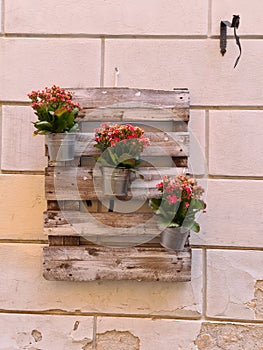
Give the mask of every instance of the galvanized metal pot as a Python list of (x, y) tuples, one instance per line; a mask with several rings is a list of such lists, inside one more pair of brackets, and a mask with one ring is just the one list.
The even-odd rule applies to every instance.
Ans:
[(130, 179), (130, 173), (129, 169), (124, 168), (102, 167), (104, 196), (105, 195), (114, 196), (126, 196), (129, 187)]
[(160, 244), (164, 247), (168, 249), (179, 250), (183, 250), (190, 234), (190, 231), (185, 229), (186, 228), (178, 227), (166, 227), (161, 233), (161, 239)]
[(58, 133), (53, 133), (51, 134), (47, 134), (46, 137), (46, 142), (48, 146), (48, 151), (50, 160), (53, 161), (67, 161), (72, 160), (74, 159), (76, 134)]

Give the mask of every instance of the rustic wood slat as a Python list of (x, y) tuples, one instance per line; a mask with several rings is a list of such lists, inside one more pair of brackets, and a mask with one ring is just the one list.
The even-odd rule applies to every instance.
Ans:
[(160, 109), (169, 108), (189, 108), (189, 93), (188, 89), (177, 89), (169, 91), (144, 89), (128, 88), (71, 88), (73, 95), (74, 101), (79, 102), (82, 107), (95, 108), (103, 107), (128, 108), (162, 108)]
[[(142, 119), (144, 120), (134, 122), (134, 120), (128, 121), (128, 123), (132, 125), (141, 127), (145, 132), (188, 132), (188, 123), (184, 121), (158, 120), (154, 120)], [(79, 128), (81, 133), (94, 133), (95, 129), (101, 126), (101, 124), (105, 123), (105, 119), (101, 120), (101, 122), (99, 118), (94, 121), (86, 122), (82, 122), (79, 124)], [(126, 124), (126, 121), (122, 121), (121, 124)], [(112, 122), (115, 123), (115, 121)]]
[(160, 230), (158, 228), (156, 216), (151, 213), (136, 213), (136, 215), (132, 214), (107, 212), (99, 213), (89, 213), (68, 211), (56, 212), (45, 212), (44, 231), (48, 236), (52, 235), (61, 236), (81, 236), (88, 240), (98, 244), (110, 246), (126, 246), (137, 245), (140, 243), (148, 242), (160, 234)]
[(103, 120), (103, 122), (131, 122), (156, 121), (183, 121), (187, 122), (189, 119), (189, 111), (185, 109), (173, 108), (166, 109), (160, 108), (133, 108), (128, 106), (124, 108), (102, 107), (94, 109), (87, 108), (83, 108), (79, 114), (77, 120), (81, 122), (94, 121)]
[(76, 236), (53, 236), (51, 235), (48, 237), (49, 241), (49, 245), (52, 246), (79, 246), (80, 242), (80, 237)]
[(166, 281), (172, 282), (177, 281), (191, 281), (191, 251), (187, 250), (183, 251), (168, 251), (163, 248), (151, 247), (153, 248), (143, 247), (117, 248), (112, 248), (90, 245), (91, 246), (65, 247), (44, 247), (43, 252), (44, 256), (43, 271), (43, 275), (47, 280), (80, 281), (109, 280)]
[(151, 143), (150, 146), (145, 149), (142, 153), (142, 157), (153, 156), (164, 156), (164, 155), (173, 157), (184, 157), (189, 155), (189, 133), (185, 132), (167, 132), (161, 133), (145, 133), (145, 137), (149, 137)]
[[(77, 133), (76, 158), (69, 162), (50, 162), (45, 174), (45, 186), (48, 211), (44, 213), (44, 231), (49, 237), (49, 247), (44, 247), (44, 277), (49, 280), (81, 281), (106, 280), (180, 281), (189, 281), (191, 277), (191, 251), (188, 246), (184, 251), (169, 251), (160, 246), (160, 231), (157, 224), (157, 217), (148, 211), (148, 199), (159, 193), (155, 187), (163, 175), (175, 175), (182, 172), (187, 172), (187, 158), (189, 154), (189, 135), (188, 131), (189, 111), (189, 89), (177, 89), (170, 91), (122, 88), (83, 88), (72, 89), (74, 98), (83, 108), (78, 117), (81, 133)], [(94, 129), (106, 121), (111, 122), (132, 123), (145, 129), (145, 135), (150, 139), (151, 145), (142, 153), (139, 171), (144, 177), (143, 181), (138, 174), (134, 175), (127, 198), (113, 199), (102, 195), (102, 176), (100, 168), (96, 166), (96, 157), (101, 154), (94, 146)], [(139, 204), (138, 209), (130, 210), (129, 199)]]
[[(140, 167), (146, 167), (150, 165), (148, 164), (154, 164), (155, 167), (172, 167), (183, 168), (187, 167), (187, 157), (175, 157), (163, 156), (161, 157), (144, 157), (142, 158), (140, 163)], [(84, 156), (82, 157), (81, 158), (81, 166), (94, 167), (96, 163), (96, 159), (94, 157)]]
[(55, 200), (48, 200), (47, 203), (47, 210), (54, 211), (60, 210), (59, 203)]
[[(136, 216), (132, 213), (117, 213), (111, 212), (95, 213), (91, 213), (76, 211), (68, 211), (64, 210), (62, 211), (48, 211), (44, 213), (44, 227), (48, 228), (53, 227), (62, 226), (66, 224), (71, 224), (86, 223), (89, 225), (94, 226), (94, 225), (89, 219), (91, 215), (95, 222), (96, 221), (105, 225), (116, 228), (120, 227), (123, 228), (128, 228), (135, 227), (141, 224), (145, 223), (155, 216), (153, 213), (136, 213)], [(154, 225), (152, 222), (151, 229), (154, 229)]]
[(74, 200), (72, 201), (66, 201), (68, 200), (58, 202), (55, 200), (48, 201), (50, 200), (47, 201), (47, 210), (53, 212), (51, 211), (66, 210), (72, 210), (79, 211), (80, 207), (80, 203), (79, 202)]
[[(103, 198), (102, 187), (102, 178), (99, 169), (96, 172), (94, 178), (93, 177), (91, 169), (87, 167), (80, 167), (76, 168), (68, 167), (61, 167), (59, 168), (49, 167), (45, 169), (45, 191), (47, 200), (95, 200), (99, 198)], [(144, 175), (144, 181), (138, 178), (130, 184), (133, 198), (145, 198), (145, 199), (154, 197), (158, 192), (156, 188), (156, 185), (160, 180), (163, 175), (175, 175), (181, 172), (180, 168), (173, 167), (175, 168), (153, 168), (152, 170), (149, 168), (144, 169), (139, 167), (138, 173)]]
[(80, 168), (66, 167), (57, 168), (51, 167), (45, 168), (45, 191), (47, 200), (60, 200), (58, 201), (67, 200), (88, 200), (97, 199), (97, 195), (94, 188), (92, 174), (90, 168), (78, 167)]
[[(146, 132), (145, 136), (149, 138), (151, 143), (149, 147), (144, 150), (141, 155), (142, 157), (153, 156), (162, 156), (164, 155), (178, 157), (183, 157), (188, 156), (189, 150), (189, 132)], [(97, 156), (101, 153), (95, 146), (94, 133), (78, 133), (77, 136), (75, 151), (76, 156)]]
[(43, 230), (43, 234), (46, 236), (57, 236), (55, 237), (64, 236), (74, 236), (79, 237), (80, 235), (79, 233), (75, 231), (71, 224), (65, 224), (60, 227), (44, 227)]

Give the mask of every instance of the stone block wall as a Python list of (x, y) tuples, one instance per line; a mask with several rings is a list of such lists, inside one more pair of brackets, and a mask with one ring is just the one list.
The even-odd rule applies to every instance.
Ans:
[[(191, 350), (196, 349), (263, 350), (263, 169), (262, 165), (263, 105), (262, 99), (263, 71), (261, 60), (263, 52), (262, 3), (256, 0), (198, 0), (125, 0), (57, 0), (1, 0), (0, 39), (0, 235), (0, 349), (87, 350)], [(26, 94), (32, 90), (55, 84), (68, 88), (82, 87), (113, 86), (116, 80), (115, 67), (119, 69), (118, 86), (158, 89), (189, 88), (191, 97), (192, 164), (198, 173), (204, 175), (208, 206), (207, 213), (201, 217), (201, 234), (192, 234), (191, 241), (193, 249), (192, 281), (183, 283), (105, 282), (68, 283), (46, 281), (42, 276), (42, 248), (48, 242), (42, 232), (42, 213), (45, 209), (44, 188), (44, 141), (42, 137), (32, 137), (34, 115), (30, 107)], [(238, 50), (230, 29), (226, 56), (222, 57), (219, 51), (219, 25), (221, 20), (231, 20), (234, 13), (241, 16), (239, 32), (243, 51), (239, 64), (233, 69)], [(205, 167), (196, 151), (197, 146), (202, 150)]]

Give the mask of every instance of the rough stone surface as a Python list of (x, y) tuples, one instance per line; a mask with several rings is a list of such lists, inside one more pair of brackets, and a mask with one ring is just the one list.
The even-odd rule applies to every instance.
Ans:
[[(0, 327), (1, 331), (0, 348), (2, 350), (41, 350), (80, 350), (87, 349), (84, 347), (93, 342), (93, 317), (88, 317), (84, 316), (80, 317), (73, 316), (37, 315), (5, 314), (0, 314)], [(78, 327), (74, 326), (78, 323)]]
[(197, 338), (195, 342), (198, 350), (263, 350), (263, 325), (249, 325), (229, 324), (203, 323), (201, 329), (200, 333)]
[(245, 304), (251, 309), (254, 310), (256, 319), (263, 319), (263, 280), (257, 280), (255, 284), (254, 291), (254, 298), (250, 301)]
[[(108, 331), (102, 334), (97, 334), (96, 339), (96, 350), (116, 350), (114, 349), (123, 350), (140, 350), (140, 342), (139, 338), (135, 336), (131, 333), (127, 331), (118, 331), (112, 330), (114, 331)], [(87, 350), (92, 349), (90, 344), (88, 349), (87, 347)]]
[(194, 343), (200, 331), (200, 322), (198, 321), (193, 322), (169, 320), (159, 320), (128, 318), (98, 317), (97, 324), (98, 344), (100, 344), (100, 339), (111, 339), (113, 346), (108, 348), (98, 348), (98, 350), (127, 350), (119, 343), (120, 348), (113, 342), (119, 339), (121, 335), (125, 338), (125, 336), (134, 343), (131, 344), (135, 347), (128, 347), (129, 350), (155, 350), (159, 349), (172, 350), (196, 350), (196, 346)]
[(225, 319), (262, 320), (262, 283), (255, 281), (262, 279), (262, 273), (263, 251), (245, 251), (209, 250), (207, 256), (208, 267), (207, 268), (207, 316)]
[(257, 320), (258, 319), (263, 319), (263, 280), (258, 280), (255, 285), (255, 301), (256, 305), (255, 310)]

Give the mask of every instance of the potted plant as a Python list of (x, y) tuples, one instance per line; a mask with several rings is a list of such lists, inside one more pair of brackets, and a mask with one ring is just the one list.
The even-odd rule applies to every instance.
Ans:
[(205, 212), (206, 204), (202, 198), (205, 190), (197, 184), (197, 180), (184, 174), (180, 174), (174, 177), (165, 176), (160, 183), (156, 185), (159, 194), (154, 198), (150, 199), (149, 204), (151, 208), (158, 216), (159, 225), (162, 230), (161, 235), (161, 245), (169, 249), (183, 249), (190, 234), (190, 230), (196, 232), (200, 232), (200, 227), (196, 220), (196, 215), (201, 211)]
[(149, 139), (144, 136), (144, 130), (137, 126), (134, 126), (130, 124), (115, 124), (103, 123), (100, 128), (95, 129), (95, 147), (102, 151), (101, 155), (97, 158), (97, 162), (99, 162), (102, 167), (102, 171), (104, 182), (104, 194), (111, 195), (125, 196), (127, 194), (128, 186), (130, 179), (130, 171), (136, 168), (140, 162), (140, 154), (150, 143)]
[(54, 85), (50, 88), (46, 87), (43, 90), (33, 91), (27, 95), (31, 101), (31, 105), (39, 120), (33, 123), (36, 129), (33, 135), (46, 135), (46, 140), (48, 147), (50, 160), (63, 161), (73, 160), (74, 156), (75, 135), (73, 131), (77, 131), (78, 125), (75, 119), (77, 116), (80, 109), (79, 104), (72, 101), (72, 93), (58, 86)]

